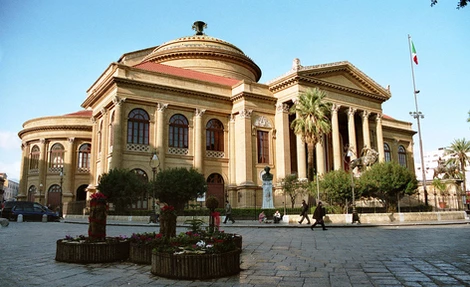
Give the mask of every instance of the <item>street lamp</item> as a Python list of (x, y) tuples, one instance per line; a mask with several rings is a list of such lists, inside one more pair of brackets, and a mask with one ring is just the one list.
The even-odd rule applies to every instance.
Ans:
[(41, 196), (43, 185), (41, 182), (39, 185), (39, 203), (43, 203), (41, 201)]
[(155, 210), (155, 206), (156, 202), (155, 197), (155, 184), (157, 168), (159, 167), (160, 163), (158, 156), (156, 151), (155, 151), (152, 156), (149, 164), (152, 169), (153, 175), (153, 210)]
[(409, 114), (414, 118), (417, 120), (418, 133), (419, 139), (420, 156), (421, 162), (422, 180), (424, 195), (425, 205), (428, 206), (428, 196), (426, 184), (426, 172), (424, 164), (423, 150), (420, 123), (420, 119), (424, 119), (424, 114), (418, 111), (417, 100), (417, 95), (419, 92), (419, 90), (415, 90), (414, 94), (415, 98), (416, 111), (414, 112), (410, 112)]
[(62, 190), (63, 178), (64, 174), (63, 170), (63, 166), (62, 165), (61, 170), (59, 176), (60, 174), (60, 195), (59, 212), (59, 216), (61, 219), (62, 215), (62, 202), (63, 188)]

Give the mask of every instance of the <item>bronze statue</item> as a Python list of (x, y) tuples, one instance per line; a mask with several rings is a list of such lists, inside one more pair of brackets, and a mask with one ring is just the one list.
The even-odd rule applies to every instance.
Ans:
[(449, 164), (445, 164), (445, 161), (439, 157), (438, 161), (438, 165), (435, 169), (434, 167), (433, 179), (438, 177), (442, 174), (443, 174), (442, 178), (445, 179), (451, 178), (455, 178), (460, 172), (459, 166), (451, 163)]

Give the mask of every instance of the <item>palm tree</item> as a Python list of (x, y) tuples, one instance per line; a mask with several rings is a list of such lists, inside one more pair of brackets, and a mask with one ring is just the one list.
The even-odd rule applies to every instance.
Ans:
[(456, 165), (457, 163), (463, 175), (463, 182), (464, 192), (467, 192), (466, 185), (466, 167), (470, 162), (470, 156), (469, 158), (470, 150), (470, 141), (466, 141), (464, 137), (463, 139), (454, 139), (450, 147), (446, 148), (445, 153), (447, 155), (451, 155), (452, 159)]
[(331, 123), (329, 116), (331, 109), (331, 103), (325, 102), (326, 92), (317, 88), (309, 89), (299, 95), (298, 99), (290, 109), (290, 114), (297, 114), (296, 118), (291, 122), (291, 127), (296, 135), (300, 135), (303, 142), (307, 143), (308, 155), (308, 180), (312, 182), (313, 178), (314, 164), (313, 160), (314, 156), (314, 147), (322, 138), (323, 134), (328, 134), (331, 130)]

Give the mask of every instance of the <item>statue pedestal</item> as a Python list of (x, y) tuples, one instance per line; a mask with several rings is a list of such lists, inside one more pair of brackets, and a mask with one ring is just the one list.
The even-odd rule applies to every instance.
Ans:
[(273, 194), (272, 190), (273, 188), (272, 184), (272, 180), (263, 180), (263, 198), (262, 209), (272, 209), (274, 208), (273, 201)]

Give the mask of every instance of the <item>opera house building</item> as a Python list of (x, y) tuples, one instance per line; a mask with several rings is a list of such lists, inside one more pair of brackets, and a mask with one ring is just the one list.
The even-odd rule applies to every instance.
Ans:
[[(22, 143), (22, 159), (19, 200), (33, 200), (53, 208), (63, 204), (65, 213), (68, 204), (85, 200), (95, 191), (101, 175), (116, 167), (134, 171), (147, 180), (152, 179), (153, 173), (150, 160), (156, 152), (159, 162), (158, 170), (178, 167), (195, 168), (207, 178), (208, 190), (207, 195), (215, 195), (221, 203), (228, 199), (234, 207), (261, 206), (263, 193), (261, 176), (267, 165), (273, 175), (274, 203), (276, 207), (284, 206), (285, 198), (277, 183), (287, 175), (295, 173), (301, 178), (307, 178), (307, 145), (289, 128), (296, 115), (288, 112), (300, 93), (316, 87), (327, 93), (326, 100), (332, 104), (331, 117), (331, 132), (316, 145), (314, 158), (316, 173), (323, 174), (333, 170), (348, 169), (347, 147), (351, 147), (357, 156), (365, 146), (379, 151), (379, 161), (395, 161), (413, 171), (413, 131), (410, 122), (400, 121), (384, 114), (381, 105), (392, 97), (390, 88), (383, 87), (348, 61), (304, 66), (299, 59), (293, 59), (291, 69), (265, 83), (259, 83), (262, 73), (261, 68), (238, 47), (221, 39), (206, 35), (203, 22), (196, 22), (193, 27), (195, 35), (178, 38), (156, 46), (123, 54), (117, 61), (108, 65), (87, 91), (86, 98), (76, 112), (57, 116), (47, 116), (26, 121), (19, 133)], [(134, 209), (150, 209), (149, 198), (131, 204)]]

